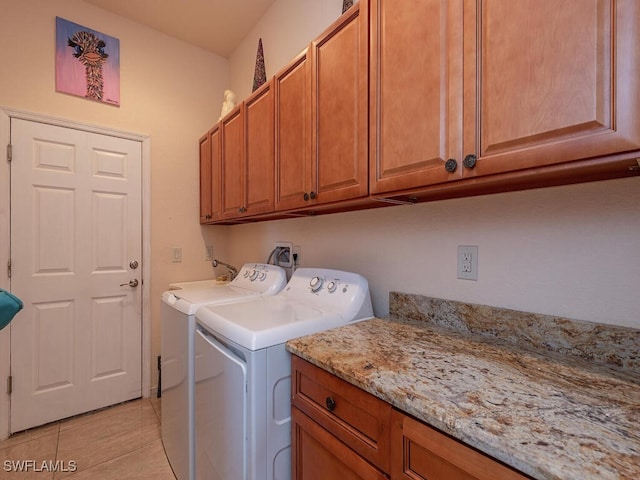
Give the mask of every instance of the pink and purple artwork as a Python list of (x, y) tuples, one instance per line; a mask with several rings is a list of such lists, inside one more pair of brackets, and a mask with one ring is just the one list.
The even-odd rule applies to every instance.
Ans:
[(56, 16), (56, 91), (79, 96), (97, 101), (120, 106), (120, 48), (118, 39), (82, 26)]

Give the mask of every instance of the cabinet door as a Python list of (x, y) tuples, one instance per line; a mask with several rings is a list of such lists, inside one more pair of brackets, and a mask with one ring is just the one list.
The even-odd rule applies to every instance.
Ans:
[(200, 224), (210, 223), (218, 219), (220, 215), (220, 140), (218, 124), (200, 139), (199, 143), (200, 151)]
[(464, 176), (477, 176), (565, 162), (633, 150), (640, 148), (640, 55), (640, 3), (635, 0), (568, 0), (561, 2), (554, 0), (492, 0), (477, 2), (469, 2), (467, 16), (470, 21), (478, 20), (477, 32), (466, 31), (466, 54), (477, 50), (479, 57), (469, 54), (465, 59), (465, 71), (470, 85), (477, 77), (477, 85), (465, 105), (465, 153), (478, 153), (476, 168), (464, 170)]
[(325, 480), (329, 479), (352, 480), (386, 480), (386, 476), (355, 453), (295, 407), (292, 407), (292, 475), (295, 480)]
[(368, 195), (368, 1), (361, 1), (338, 20), (317, 40), (312, 43), (312, 69), (313, 115), (312, 130), (315, 167), (312, 172), (313, 182), (313, 203), (324, 203), (361, 197)]
[(246, 207), (245, 202), (245, 192), (246, 186), (244, 162), (244, 104), (240, 104), (221, 121), (221, 180), (222, 184), (221, 217), (225, 219), (236, 218), (241, 215)]
[(311, 191), (312, 172), (311, 163), (311, 83), (309, 53), (308, 48), (295, 58), (292, 63), (275, 76), (276, 124), (276, 210), (284, 210), (304, 206), (307, 202), (304, 195)]
[(270, 81), (255, 92), (244, 102), (245, 116), (245, 169), (246, 183), (245, 204), (246, 210), (242, 214), (251, 215), (270, 212), (274, 210), (275, 177), (274, 148), (274, 104), (273, 81)]
[(463, 1), (422, 0), (418, 2), (404, 2), (389, 0), (371, 0), (370, 117), (370, 187), (372, 194), (411, 188), (460, 178), (462, 168), (458, 166), (452, 173), (445, 170), (445, 162), (451, 158), (461, 165), (463, 89), (462, 77), (463, 39)]
[(429, 426), (422, 423), (394, 409), (392, 420), (392, 434), (391, 477), (395, 480), (417, 480), (421, 479), (430, 480), (524, 480), (529, 478), (453, 439)]

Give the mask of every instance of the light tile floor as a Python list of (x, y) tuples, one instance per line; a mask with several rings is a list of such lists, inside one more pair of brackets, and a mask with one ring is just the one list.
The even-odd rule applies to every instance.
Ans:
[(161, 441), (160, 428), (160, 399), (153, 398), (136, 400), (100, 410), (96, 412), (78, 416), (19, 433), (0, 443), (0, 479), (15, 480), (31, 479), (42, 480), (56, 480), (60, 479), (77, 480), (89, 479), (94, 480), (129, 479), (144, 480), (176, 480), (166, 458)]

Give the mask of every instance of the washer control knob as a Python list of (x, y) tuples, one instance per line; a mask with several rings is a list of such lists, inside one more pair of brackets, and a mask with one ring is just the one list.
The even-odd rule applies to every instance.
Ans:
[(243, 273), (243, 277), (245, 278), (249, 277), (250, 273), (251, 272), (247, 269), (245, 269)]
[(323, 282), (321, 278), (317, 276), (316, 276), (311, 279), (310, 284), (311, 291), (314, 293), (318, 292), (322, 287)]
[(249, 277), (250, 281), (255, 281), (259, 274), (258, 270), (254, 269), (253, 269)]
[(263, 281), (265, 280), (267, 276), (267, 272), (263, 271), (260, 271), (258, 275), (258, 280)]
[(331, 293), (335, 292), (337, 288), (337, 282), (335, 281), (330, 281), (327, 285), (327, 290)]

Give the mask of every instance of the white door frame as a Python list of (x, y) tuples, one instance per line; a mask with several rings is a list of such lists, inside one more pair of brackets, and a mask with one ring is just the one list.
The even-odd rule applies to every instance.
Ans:
[[(10, 230), (10, 170), (5, 153), (10, 140), (10, 118), (27, 120), (42, 123), (137, 141), (141, 142), (142, 152), (142, 274), (143, 281), (142, 288), (142, 395), (148, 398), (151, 394), (151, 347), (150, 260), (150, 163), (151, 141), (149, 135), (140, 134), (86, 124), (74, 121), (0, 106), (0, 159), (0, 288), (9, 289), (9, 281), (6, 268), (9, 260)], [(6, 390), (5, 381), (10, 372), (10, 334), (11, 324), (0, 332), (0, 440), (7, 438), (9, 434), (10, 397)]]

